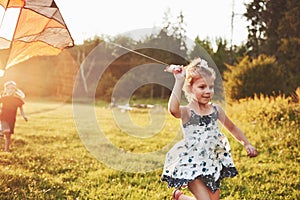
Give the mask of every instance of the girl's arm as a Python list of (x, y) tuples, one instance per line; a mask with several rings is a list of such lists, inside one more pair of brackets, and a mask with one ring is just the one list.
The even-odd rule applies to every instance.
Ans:
[(26, 116), (24, 111), (23, 106), (20, 106), (20, 112), (25, 121), (27, 122), (28, 120), (27, 116)]
[(244, 134), (241, 129), (240, 129), (228, 118), (223, 109), (219, 106), (217, 106), (218, 111), (219, 115), (219, 120), (224, 126), (234, 137), (237, 140), (245, 147), (247, 152), (250, 157), (256, 157), (258, 153), (256, 149), (253, 147)]
[(182, 66), (182, 70), (180, 71), (174, 71), (175, 83), (171, 94), (169, 99), (168, 106), (168, 110), (174, 117), (179, 118), (181, 117), (181, 112), (180, 101), (183, 87), (185, 79), (185, 73)]

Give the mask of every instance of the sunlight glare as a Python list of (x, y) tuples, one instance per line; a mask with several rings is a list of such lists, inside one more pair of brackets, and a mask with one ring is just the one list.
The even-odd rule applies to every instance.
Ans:
[(0, 37), (4, 38), (8, 40), (12, 40), (13, 36), (17, 23), (21, 8), (9, 8), (4, 12), (2, 8), (0, 11), (0, 19), (2, 19), (0, 26)]
[(1, 69), (0, 70), (0, 77), (4, 77), (5, 71)]

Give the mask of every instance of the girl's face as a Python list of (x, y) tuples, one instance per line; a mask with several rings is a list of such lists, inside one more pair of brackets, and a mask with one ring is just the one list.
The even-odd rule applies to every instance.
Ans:
[(203, 77), (196, 79), (191, 86), (191, 91), (194, 95), (197, 101), (202, 104), (206, 104), (209, 103), (212, 98), (214, 94), (214, 79), (211, 77)]

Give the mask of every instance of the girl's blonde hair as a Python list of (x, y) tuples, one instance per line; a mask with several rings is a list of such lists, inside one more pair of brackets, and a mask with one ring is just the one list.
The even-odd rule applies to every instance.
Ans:
[(207, 61), (199, 57), (193, 60), (186, 66), (185, 67), (186, 75), (185, 84), (183, 88), (186, 97), (189, 102), (192, 100), (193, 96), (190, 89), (195, 80), (200, 78), (209, 77), (213, 79), (214, 80), (216, 79), (216, 75), (214, 69), (208, 66)]
[[(17, 84), (13, 81), (8, 81), (4, 83), (4, 90), (1, 95), (2, 96), (13, 96), (13, 95), (21, 98), (25, 98), (25, 94), (19, 89), (17, 88)], [(9, 86), (15, 90), (13, 91), (8, 91), (8, 88)]]

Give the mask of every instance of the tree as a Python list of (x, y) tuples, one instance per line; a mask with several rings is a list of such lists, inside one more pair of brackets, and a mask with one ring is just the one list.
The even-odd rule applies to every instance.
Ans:
[(278, 59), (279, 63), (281, 63), (286, 70), (288, 74), (286, 78), (286, 92), (290, 93), (296, 90), (296, 89), (300, 84), (300, 57), (299, 53), (300, 45), (300, 11), (299, 13), (300, 7), (300, 1), (296, 0), (290, 0), (286, 1), (284, 13), (282, 18), (280, 18), (276, 32), (278, 36), (277, 48), (275, 54)]
[(267, 1), (265, 0), (253, 0), (252, 2), (247, 5), (247, 11), (244, 15), (251, 23), (248, 27), (247, 25), (248, 33), (248, 40), (246, 45), (249, 50), (248, 55), (256, 57), (260, 54), (262, 53), (261, 47), (263, 44), (266, 38), (266, 34), (267, 24), (265, 20), (265, 16), (266, 6)]
[(254, 58), (261, 54), (264, 54), (275, 57), (282, 69), (281, 70), (286, 76), (286, 80), (281, 84), (285, 85), (284, 93), (289, 94), (295, 90), (299, 86), (300, 80), (300, 57), (299, 53), (300, 43), (300, 34), (299, 36), (300, 28), (300, 2), (297, 0), (278, 0), (274, 1), (266, 0), (254, 0), (249, 4), (247, 6), (247, 12), (245, 15), (251, 24), (248, 28), (248, 38), (247, 47), (249, 48), (248, 55), (254, 57)]
[(227, 48), (227, 41), (222, 39), (223, 38), (218, 38), (216, 41), (217, 45), (217, 49), (215, 53), (212, 55), (213, 59), (218, 67), (219, 70), (222, 75), (223, 73), (226, 68), (226, 63), (232, 64), (231, 59), (233, 52), (231, 53), (232, 52), (228, 49)]
[[(156, 37), (160, 42), (159, 46), (167, 46), (172, 45), (172, 49), (177, 49), (176, 52), (181, 52), (178, 54), (186, 56), (187, 54), (186, 36), (186, 32), (185, 28), (186, 24), (184, 20), (184, 16), (182, 12), (181, 11), (178, 17), (177, 15), (177, 20), (174, 24), (170, 22), (171, 16), (170, 12), (168, 9), (164, 14), (163, 24), (165, 24), (159, 33)], [(155, 42), (154, 39), (153, 42)]]
[(210, 41), (208, 39), (204, 40), (201, 40), (199, 36), (197, 36), (194, 41), (195, 45), (191, 51), (189, 55), (190, 59), (193, 59), (200, 56), (203, 52), (204, 49), (210, 56), (212, 56), (214, 52), (213, 51), (212, 45)]
[(230, 99), (237, 100), (243, 98), (252, 97), (256, 94), (261, 94), (270, 95), (279, 94), (283, 89), (282, 82), (285, 78), (284, 73), (282, 73), (280, 68), (275, 58), (276, 57), (272, 57), (264, 55), (260, 55), (255, 59), (250, 60), (248, 56), (246, 56), (235, 66), (228, 66), (228, 70), (224, 72), (225, 86), (227, 91), (227, 95)]

